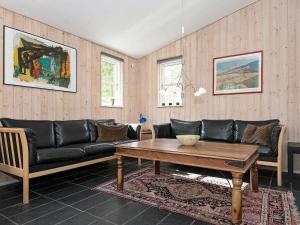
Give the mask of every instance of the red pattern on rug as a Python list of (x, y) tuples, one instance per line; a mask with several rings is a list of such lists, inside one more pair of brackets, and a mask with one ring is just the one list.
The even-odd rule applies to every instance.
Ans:
[[(130, 174), (125, 177), (124, 191), (120, 192), (116, 188), (116, 180), (110, 181), (95, 188), (98, 190), (114, 194), (129, 199), (141, 202), (149, 205), (185, 215), (195, 219), (219, 225), (226, 224), (231, 224), (231, 189), (232, 183), (226, 179), (181, 172), (162, 170), (160, 175), (155, 175), (152, 168), (146, 168)], [(253, 225), (261, 224), (262, 225), (296, 225), (298, 218), (297, 208), (294, 203), (294, 198), (292, 192), (281, 191), (272, 189), (260, 188), (258, 193), (254, 193), (249, 190), (248, 184), (243, 183), (243, 197), (242, 201), (243, 209), (242, 224)]]

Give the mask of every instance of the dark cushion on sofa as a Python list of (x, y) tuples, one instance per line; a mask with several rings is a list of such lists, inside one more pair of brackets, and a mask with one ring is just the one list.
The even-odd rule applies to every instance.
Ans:
[(78, 148), (49, 148), (45, 149), (41, 149), (37, 150), (37, 163), (42, 163), (57, 162), (69, 160), (79, 159), (84, 157), (85, 153), (82, 149)]
[(277, 162), (277, 157), (276, 156), (272, 156), (260, 155), (258, 159), (258, 160), (263, 161), (273, 162)]
[(45, 163), (37, 164), (29, 167), (29, 169), (30, 173), (34, 172), (41, 171), (45, 170), (59, 167), (73, 164), (87, 161), (104, 158), (104, 157), (108, 157), (113, 156), (114, 152), (114, 151), (110, 152), (101, 152), (98, 154), (88, 156), (82, 157), (84, 158), (70, 160), (57, 162)]
[(234, 142), (241, 142), (242, 137), (245, 129), (248, 124), (251, 124), (257, 126), (261, 126), (268, 125), (268, 124), (276, 122), (279, 123), (279, 120), (275, 119), (271, 120), (257, 121), (251, 121), (235, 120), (234, 123)]
[(155, 138), (172, 138), (171, 131), (171, 124), (169, 123), (165, 123), (163, 124), (154, 124), (153, 127), (155, 134)]
[(71, 144), (90, 142), (90, 134), (87, 120), (71, 120), (67, 121), (55, 121), (54, 123), (57, 145), (58, 147), (65, 146)]
[(258, 149), (259, 154), (265, 156), (272, 156), (273, 154), (273, 152), (271, 148), (267, 146), (264, 146), (260, 145)]
[[(29, 128), (25, 128), (25, 133), (27, 140), (29, 155), (29, 166), (36, 164), (36, 146), (37, 141), (36, 134), (34, 131)], [(22, 144), (18, 145), (21, 146), (21, 145)]]
[(44, 120), (18, 120), (6, 118), (2, 118), (1, 121), (4, 127), (25, 128), (30, 128), (34, 133), (35, 131), (36, 139), (36, 147), (38, 148), (42, 148), (55, 147), (55, 135), (54, 131), (53, 122), (52, 121)]
[(116, 148), (114, 147), (116, 146), (112, 143), (97, 143), (93, 142), (95, 143), (84, 143), (74, 144), (66, 146), (64, 147), (67, 148), (79, 148), (85, 151), (85, 156), (87, 156), (102, 153), (114, 153)]
[(115, 119), (102, 119), (98, 120), (88, 120), (88, 125), (90, 132), (90, 140), (91, 142), (95, 142), (98, 136), (97, 129), (97, 124), (112, 125), (116, 124), (115, 123)]
[(201, 139), (204, 140), (212, 140), (221, 141), (232, 142), (233, 140), (233, 127), (234, 121), (232, 120), (202, 120), (201, 135)]
[(200, 135), (200, 131), (201, 121), (187, 121), (174, 119), (170, 119), (171, 123), (171, 133), (172, 137), (176, 137), (176, 135), (188, 135), (186, 134), (195, 135)]
[(130, 139), (137, 139), (141, 138), (139, 136), (141, 128), (141, 125), (139, 124), (129, 124), (128, 129), (127, 137)]
[(279, 125), (278, 125), (274, 127), (272, 131), (271, 138), (271, 144), (274, 157), (275, 156), (279, 155), (278, 154), (278, 142), (281, 130), (281, 126)]

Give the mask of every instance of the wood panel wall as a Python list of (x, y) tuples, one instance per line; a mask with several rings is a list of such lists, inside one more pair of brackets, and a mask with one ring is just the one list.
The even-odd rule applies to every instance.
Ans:
[[(150, 118), (152, 123), (168, 122), (170, 117), (190, 120), (205, 119), (224, 119), (229, 118), (251, 120), (261, 120), (275, 118), (279, 118), (283, 124), (287, 124), (289, 131), (289, 141), (300, 141), (300, 92), (299, 88), (300, 80), (300, 0), (260, 0), (232, 14), (185, 37), (182, 42), (178, 40), (146, 56), (139, 60), (139, 67), (141, 79), (141, 93), (139, 101), (141, 106), (140, 111)], [(263, 71), (263, 94), (248, 94), (212, 96), (213, 58), (223, 56), (249, 52), (263, 50), (264, 54)], [(201, 97), (194, 97), (190, 88), (185, 90), (184, 107), (157, 108), (158, 78), (158, 68), (156, 60), (176, 56), (183, 53), (185, 60), (184, 71), (196, 86), (207, 88), (207, 94)], [(298, 171), (300, 169), (300, 163), (296, 163)]]
[[(72, 93), (57, 91), (3, 85), (3, 44), (0, 45), (0, 74), (1, 72), (0, 81), (0, 117), (6, 117), (28, 119), (41, 119), (60, 120), (89, 118), (114, 118), (118, 121), (122, 122), (132, 122), (137, 121), (137, 113), (135, 107), (137, 93), (136, 92), (137, 60), (120, 53), (91, 42), (27, 17), (21, 15), (5, 9), (0, 8), (0, 41), (3, 42), (3, 25), (6, 25), (70, 46), (77, 49), (77, 93)], [(100, 56), (101, 50), (124, 59), (124, 108), (119, 108), (100, 107)]]

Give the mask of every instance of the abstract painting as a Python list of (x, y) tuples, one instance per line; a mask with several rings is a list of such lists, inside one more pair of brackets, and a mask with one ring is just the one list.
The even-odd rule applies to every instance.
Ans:
[(242, 54), (223, 57), (215, 58), (213, 60), (213, 94), (216, 95), (232, 94), (251, 93), (262, 93), (262, 82), (263, 72), (262, 65), (263, 55), (262, 51), (257, 51), (259, 52), (254, 52)]
[(76, 58), (77, 56), (76, 49), (45, 39), (10, 27), (4, 26), (4, 84), (48, 89), (71, 92), (76, 92), (77, 86), (76, 81), (77, 77), (76, 72)]

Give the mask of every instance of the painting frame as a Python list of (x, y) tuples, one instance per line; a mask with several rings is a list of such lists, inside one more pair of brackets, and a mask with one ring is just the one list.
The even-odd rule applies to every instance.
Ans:
[[(78, 82), (77, 71), (77, 49), (73, 47), (51, 40), (19, 29), (5, 25), (3, 25), (3, 84), (6, 85), (16, 86), (20, 87), (41, 89), (53, 91), (59, 91), (71, 93), (77, 93), (78, 87), (77, 80)], [(69, 54), (69, 61), (70, 79), (69, 77), (70, 83), (70, 87), (64, 87), (46, 84), (46, 85), (41, 84), (35, 85), (30, 82), (26, 84), (15, 83), (11, 81), (14, 76), (14, 74), (8, 72), (7, 68), (11, 67), (11, 62), (8, 60), (14, 60), (6, 56), (9, 55), (14, 57), (13, 52), (9, 54), (7, 43), (8, 38), (7, 33), (12, 31), (17, 33), (21, 33), (28, 36), (32, 38), (36, 38), (38, 40), (53, 44), (53, 46), (58, 46), (68, 50), (72, 54)], [(13, 40), (9, 40), (12, 42), (13, 44)], [(14, 51), (11, 48), (10, 51)]]
[[(225, 56), (213, 58), (213, 85), (212, 83), (213, 89), (213, 94), (214, 96), (219, 95), (225, 95), (244, 94), (263, 93), (263, 50), (258, 50), (260, 51), (255, 51)], [(217, 72), (218, 74), (217, 67), (218, 63), (221, 63), (227, 60), (227, 61), (232, 60), (238, 60), (244, 57), (249, 57), (251, 56), (256, 56), (258, 59), (258, 67), (257, 65), (258, 73), (258, 79), (257, 77), (258, 86), (254, 88), (245, 88), (244, 90), (240, 89), (224, 90), (217, 90)]]

